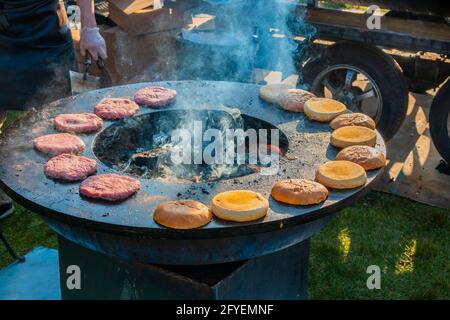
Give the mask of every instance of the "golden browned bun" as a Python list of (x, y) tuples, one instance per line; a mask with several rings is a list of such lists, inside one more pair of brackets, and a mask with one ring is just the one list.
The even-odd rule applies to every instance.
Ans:
[(268, 84), (261, 87), (259, 94), (260, 98), (270, 103), (277, 103), (278, 99), (278, 97), (282, 91), (286, 90), (287, 89), (292, 89), (292, 86), (287, 84), (281, 83), (276, 83), (272, 84)]
[(234, 191), (229, 191), (218, 194), (212, 199), (211, 209), (216, 216), (224, 220), (239, 222), (243, 222), (256, 220), (266, 216), (269, 208), (268, 200), (259, 193), (247, 190), (232, 190)]
[(294, 112), (304, 112), (304, 104), (310, 99), (315, 97), (315, 95), (307, 91), (299, 89), (288, 89), (282, 91), (278, 97), (278, 103), (280, 107), (286, 110)]
[(348, 161), (329, 161), (319, 167), (316, 173), (316, 180), (325, 186), (330, 188), (337, 189), (350, 189), (359, 187), (363, 186), (367, 182), (367, 178), (366, 173), (363, 167), (355, 163)]
[(378, 169), (386, 165), (386, 158), (384, 154), (379, 150), (375, 148), (367, 146), (350, 146), (340, 151), (337, 155), (336, 160), (345, 160), (353, 162), (358, 164), (362, 166), (366, 170), (373, 170)]
[(360, 126), (368, 128), (374, 130), (376, 127), (374, 120), (370, 117), (362, 113), (346, 113), (340, 115), (335, 118), (330, 122), (330, 126), (333, 130), (346, 126)]
[(282, 180), (275, 183), (272, 189), (271, 194), (274, 199), (280, 202), (295, 205), (311, 205), (320, 203), (326, 200), (328, 196), (328, 192), (327, 188), (320, 183), (303, 179), (290, 179), (286, 180)]
[(340, 148), (344, 148), (349, 146), (358, 145), (375, 146), (377, 137), (375, 131), (364, 127), (356, 126), (347, 126), (336, 129), (332, 133), (330, 143), (334, 146)]
[(346, 106), (342, 103), (338, 101), (332, 99), (324, 98), (311, 98), (305, 103), (304, 107), (304, 111), (307, 116), (312, 120), (323, 122), (328, 122), (330, 121), (339, 115), (345, 113), (347, 110)]
[(161, 225), (171, 228), (178, 229), (189, 229), (201, 227), (209, 223), (212, 218), (212, 214), (207, 206), (197, 201), (191, 200), (179, 200), (175, 201), (161, 202), (156, 208), (153, 216), (155, 221)]

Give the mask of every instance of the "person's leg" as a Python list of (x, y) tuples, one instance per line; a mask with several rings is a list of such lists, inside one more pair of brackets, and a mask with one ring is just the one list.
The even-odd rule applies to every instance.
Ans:
[[(0, 188), (0, 219), (10, 215), (14, 212), (14, 209), (12, 201)], [(4, 123), (6, 121), (7, 113), (6, 111), (1, 111), (0, 109), (0, 134)]]

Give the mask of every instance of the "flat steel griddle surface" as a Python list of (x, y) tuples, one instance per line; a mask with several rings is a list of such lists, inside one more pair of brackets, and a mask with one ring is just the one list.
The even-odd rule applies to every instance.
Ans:
[[(317, 206), (299, 207), (280, 204), (270, 197), (271, 186), (279, 179), (296, 178), (314, 179), (316, 169), (322, 163), (334, 159), (338, 150), (329, 145), (331, 130), (328, 125), (307, 120), (303, 114), (286, 112), (259, 99), (258, 94), (260, 86), (249, 84), (218, 82), (183, 81), (179, 82), (144, 83), (110, 88), (94, 91), (58, 101), (44, 107), (41, 111), (33, 112), (5, 131), (0, 139), (0, 184), (16, 201), (47, 218), (63, 225), (125, 235), (143, 235), (153, 238), (176, 239), (196, 239), (227, 237), (274, 231), (312, 221), (333, 213), (355, 201), (379, 174), (380, 170), (369, 172), (367, 187), (345, 191), (331, 191), (327, 201)], [(206, 183), (167, 183), (155, 180), (141, 179), (142, 188), (140, 192), (124, 202), (114, 204), (88, 200), (79, 196), (79, 183), (63, 183), (47, 178), (43, 171), (43, 166), (50, 156), (34, 151), (32, 141), (35, 137), (56, 132), (51, 121), (55, 116), (62, 113), (92, 112), (94, 106), (102, 99), (108, 97), (133, 97), (136, 90), (149, 85), (159, 85), (176, 89), (178, 93), (176, 102), (167, 108), (174, 109), (207, 109), (239, 108), (243, 114), (259, 118), (279, 127), (289, 138), (288, 156), (296, 156), (296, 160), (290, 160), (285, 156), (281, 159), (279, 173), (273, 177), (253, 174), (235, 179)], [(152, 217), (154, 209), (161, 201), (190, 198), (209, 204), (216, 193), (235, 189), (247, 189), (257, 191), (270, 199), (270, 212), (265, 219), (249, 223), (231, 223), (215, 219), (203, 228), (183, 231), (164, 228), (155, 223)], [(85, 156), (96, 159), (91, 147), (96, 134), (80, 135), (86, 144)], [(98, 161), (98, 173), (111, 173), (112, 169)], [(385, 145), (379, 134), (377, 148), (385, 152)], [(141, 107), (139, 114), (161, 111)], [(104, 128), (108, 127), (112, 122), (105, 121)]]

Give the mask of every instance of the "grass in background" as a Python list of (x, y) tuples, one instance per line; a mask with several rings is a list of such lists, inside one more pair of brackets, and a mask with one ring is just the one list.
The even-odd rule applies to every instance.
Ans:
[[(0, 220), (0, 229), (17, 254), (23, 255), (30, 251), (37, 246), (43, 246), (53, 248), (57, 248), (57, 242), (56, 235), (39, 216), (16, 204), (15, 205), (16, 212), (11, 216), (3, 220)], [(7, 252), (3, 245), (0, 242), (0, 269), (13, 262), (14, 262)]]
[[(450, 299), (450, 210), (432, 207), (395, 196), (376, 192), (372, 192), (354, 205), (340, 212), (335, 220), (317, 235), (312, 238), (309, 277), (309, 298), (314, 299)], [(16, 205), (16, 212), (12, 217), (0, 222), (0, 227), (13, 246), (21, 255), (38, 246), (57, 248), (56, 236), (39, 217)], [(382, 269), (381, 290), (367, 290), (366, 281), (369, 275), (365, 271), (369, 265), (377, 265)], [(4, 248), (0, 244), (0, 269), (13, 261), (7, 254)]]
[[(312, 238), (310, 273), (310, 286), (309, 297), (315, 299), (450, 299), (450, 210), (435, 208), (395, 196), (376, 192), (372, 192), (360, 201), (339, 213), (337, 218), (318, 235)], [(366, 270), (369, 265), (378, 265), (381, 269), (381, 290), (368, 290), (366, 286), (367, 277)]]
[(24, 116), (29, 112), (26, 111), (8, 111), (7, 116), (7, 118), (3, 126), (3, 128), (0, 128), (0, 133), (3, 129), (3, 132), (9, 125), (13, 123), (17, 120)]

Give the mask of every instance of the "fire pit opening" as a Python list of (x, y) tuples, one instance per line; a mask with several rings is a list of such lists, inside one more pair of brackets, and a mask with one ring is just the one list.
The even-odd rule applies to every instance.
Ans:
[[(210, 181), (234, 178), (250, 174), (272, 165), (271, 161), (285, 154), (288, 149), (288, 140), (285, 134), (275, 126), (265, 121), (249, 116), (241, 114), (238, 109), (227, 109), (223, 110), (171, 110), (154, 112), (118, 121), (99, 133), (94, 142), (93, 151), (99, 160), (115, 170), (149, 179), (161, 178), (166, 179), (174, 178), (195, 181)], [(268, 157), (258, 156), (263, 148)], [(231, 140), (230, 135), (240, 131), (241, 136), (235, 134)], [(260, 149), (255, 157), (255, 146)]]

